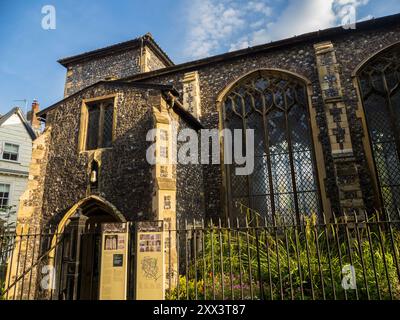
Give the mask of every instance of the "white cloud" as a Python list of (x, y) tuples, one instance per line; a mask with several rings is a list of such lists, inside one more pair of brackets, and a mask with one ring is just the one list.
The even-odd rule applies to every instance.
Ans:
[(267, 28), (257, 31), (251, 35), (250, 41), (252, 45), (256, 45), (270, 41), (302, 34), (307, 32), (326, 28), (332, 26), (335, 20), (335, 15), (332, 9), (333, 0), (303, 0), (299, 6), (299, 0), (290, 0), (287, 7), (283, 11), (276, 21), (269, 24)]
[(235, 29), (242, 27), (245, 22), (241, 17), (240, 11), (232, 7), (227, 7), (227, 3), (223, 1), (219, 3), (211, 0), (195, 0), (188, 17), (190, 22), (187, 51), (187, 54), (195, 58), (206, 56), (210, 54), (219, 47), (220, 42), (229, 37)]
[(261, 1), (250, 1), (245, 8), (245, 10), (247, 10), (256, 12), (264, 14), (266, 16), (270, 16), (272, 13), (272, 8), (265, 3)]
[(279, 8), (272, 8), (270, 3), (278, 3), (267, 0), (257, 0), (245, 2), (238, 0), (195, 0), (190, 7), (186, 56), (193, 58), (200, 58), (214, 54), (223, 49), (231, 51), (240, 49), (317, 30), (328, 28), (343, 23), (344, 7), (352, 6), (354, 8), (368, 4), (369, 0), (288, 0), (285, 8), (279, 7), (280, 12), (276, 15), (271, 14)]
[(186, 55), (192, 58), (199, 58), (212, 54), (223, 45), (230, 46), (230, 37), (237, 36), (238, 32), (243, 31), (247, 26), (250, 16), (259, 15), (263, 17), (269, 16), (273, 10), (261, 0), (253, 1), (244, 4), (237, 0), (194, 0), (189, 10), (188, 19), (189, 24), (186, 51)]
[(259, 20), (252, 23), (250, 23), (250, 28), (255, 29), (259, 28), (266, 24), (266, 22), (262, 19), (263, 20)]
[(340, 11), (343, 6), (348, 5), (352, 5), (355, 9), (359, 6), (368, 4), (369, 0), (302, 0), (300, 5), (298, 0), (289, 0), (288, 4), (275, 21), (270, 23), (266, 26), (255, 31), (248, 36), (248, 42), (252, 46), (301, 34), (331, 27), (340, 24)]
[(336, 0), (334, 1), (336, 5), (353, 5), (357, 6), (364, 5), (368, 4), (369, 0)]

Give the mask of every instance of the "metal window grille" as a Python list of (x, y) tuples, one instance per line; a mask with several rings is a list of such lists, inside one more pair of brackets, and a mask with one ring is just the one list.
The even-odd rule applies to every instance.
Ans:
[(254, 129), (255, 141), (255, 167), (253, 173), (248, 176), (240, 176), (235, 174), (235, 165), (229, 166), (227, 175), (230, 180), (229, 202), (233, 203), (237, 201), (245, 204), (268, 218), (297, 219), (302, 214), (320, 213), (320, 196), (315, 164), (305, 87), (303, 83), (284, 74), (272, 72), (261, 72), (247, 78), (236, 85), (227, 95), (224, 105), (223, 116), (225, 127), (231, 129)]
[(99, 129), (100, 113), (100, 109), (98, 105), (94, 104), (95, 105), (90, 105), (88, 108), (88, 113), (89, 117), (88, 119), (87, 140), (87, 150), (91, 150), (99, 148), (98, 147)]
[(361, 71), (359, 75), (359, 83), (361, 90), (366, 119), (379, 187), (382, 204), (388, 214), (393, 217), (397, 215), (397, 209), (400, 208), (400, 102), (400, 47), (398, 46), (393, 49), (380, 55), (368, 63)]
[(110, 147), (112, 143), (113, 123), (113, 103), (110, 103), (104, 107), (104, 119), (103, 132), (102, 147), (107, 148), (105, 147)]
[(92, 150), (100, 148), (107, 148), (112, 146), (113, 134), (114, 103), (109, 101), (96, 102), (88, 105), (88, 114), (87, 135), (86, 150)]

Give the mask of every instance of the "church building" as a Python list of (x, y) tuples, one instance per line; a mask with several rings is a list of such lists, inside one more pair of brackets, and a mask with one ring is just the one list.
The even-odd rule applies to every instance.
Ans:
[[(38, 116), (45, 124), (45, 131), (34, 142), (28, 187), (21, 201), (18, 214), (18, 223), (44, 229), (51, 226), (62, 232), (74, 216), (84, 216), (86, 228), (94, 228), (103, 222), (152, 221), (163, 220), (169, 228), (176, 229), (178, 221), (241, 219), (237, 203), (252, 209), (265, 219), (277, 218), (296, 223), (304, 215), (314, 214), (329, 221), (335, 215), (381, 211), (385, 217), (394, 218), (400, 205), (400, 14), (357, 23), (356, 29), (333, 28), (176, 65), (148, 33), (133, 40), (59, 60), (66, 70), (66, 79), (63, 99), (39, 112)], [(221, 147), (221, 164), (189, 164), (162, 162), (153, 165), (147, 161), (146, 154), (153, 142), (146, 138), (150, 129), (158, 129), (155, 141), (155, 157), (168, 160), (172, 155), (174, 125), (180, 130), (190, 128), (198, 132), (202, 129), (254, 129), (254, 172), (249, 175), (235, 175), (237, 164), (223, 164), (224, 153)]]

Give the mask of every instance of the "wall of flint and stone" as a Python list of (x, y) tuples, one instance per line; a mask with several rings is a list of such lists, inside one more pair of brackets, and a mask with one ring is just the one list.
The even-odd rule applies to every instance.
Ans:
[(102, 151), (99, 184), (100, 195), (115, 206), (130, 220), (142, 219), (151, 215), (151, 198), (153, 189), (150, 166), (146, 160), (146, 151), (150, 143), (146, 141), (146, 134), (154, 125), (151, 111), (153, 104), (152, 96), (157, 95), (159, 100), (160, 92), (106, 84), (85, 90), (81, 93), (68, 99), (59, 106), (48, 113), (47, 118), (47, 125), (53, 126), (52, 137), (49, 152), (45, 183), (45, 191), (42, 210), (44, 218), (48, 221), (57, 222), (69, 208), (82, 199), (88, 196), (89, 172), (88, 167), (90, 152), (78, 152), (78, 137), (80, 121), (81, 104), (83, 99), (119, 93), (116, 111), (116, 135), (112, 149)]
[(148, 71), (152, 71), (160, 69), (165, 67), (165, 66), (164, 62), (161, 61), (153, 51), (147, 48), (146, 51), (146, 68)]
[(77, 63), (68, 67), (65, 89), (65, 96), (68, 96), (82, 89), (106, 78), (109, 77), (121, 78), (130, 75), (140, 73), (140, 49), (136, 48), (111, 55), (98, 58)]
[[(68, 67), (65, 88), (65, 96), (68, 96), (99, 81), (111, 78), (120, 79), (132, 75), (137, 74), (141, 72), (140, 57), (141, 52), (139, 47), (121, 52), (106, 56), (83, 61), (72, 65)], [(146, 46), (146, 70), (151, 71), (165, 67), (165, 64)]]
[[(199, 72), (202, 112), (201, 122), (207, 128), (218, 128), (219, 117), (215, 102), (220, 92), (229, 84), (251, 71), (263, 68), (273, 68), (287, 70), (298, 74), (308, 79), (312, 86), (312, 107), (316, 113), (316, 121), (320, 131), (318, 139), (322, 145), (326, 175), (326, 190), (321, 190), (328, 194), (333, 207), (338, 207), (339, 202), (326, 118), (317, 71), (314, 44), (328, 40), (333, 43), (340, 69), (341, 79), (354, 152), (360, 176), (360, 182), (366, 207), (373, 207), (374, 197), (371, 179), (362, 142), (364, 133), (360, 121), (356, 115), (358, 100), (351, 76), (355, 68), (364, 60), (380, 49), (396, 42), (400, 41), (400, 26), (389, 29), (383, 28), (370, 31), (355, 32), (317, 39), (313, 41), (293, 44), (259, 53), (194, 68)], [(139, 105), (133, 89), (124, 89), (123, 113), (119, 109), (117, 126), (118, 138), (112, 152), (104, 154), (104, 163), (108, 170), (103, 172), (105, 198), (123, 212), (127, 212), (136, 220), (140, 211), (145, 214), (150, 210), (148, 206), (151, 202), (150, 195), (152, 188), (149, 170), (145, 162), (143, 142), (147, 131), (142, 124), (150, 120), (150, 114), (146, 108), (127, 109), (126, 106)], [(88, 160), (86, 156), (77, 154), (77, 145), (81, 99), (98, 96), (118, 90), (99, 87), (90, 89), (66, 102), (48, 114), (49, 123), (62, 123), (62, 126), (54, 126), (54, 140), (51, 145), (49, 165), (46, 175), (46, 190), (43, 205), (45, 215), (49, 217), (55, 212), (61, 212), (86, 196), (88, 174), (86, 169)], [(222, 212), (221, 190), (222, 182), (221, 166), (217, 165), (204, 165), (202, 175), (204, 190), (204, 209), (207, 217), (220, 217)], [(199, 181), (201, 175), (198, 167), (185, 173), (185, 167), (177, 167), (177, 202), (181, 199), (192, 199), (182, 202), (183, 206), (177, 208), (179, 218), (191, 211), (197, 212), (201, 206), (198, 202), (196, 184), (188, 185), (188, 181)], [(167, 74), (153, 76), (144, 80), (152, 83), (173, 84), (182, 95), (182, 78), (190, 69)], [(108, 63), (97, 67), (97, 71), (107, 73)], [(127, 73), (133, 74), (137, 71), (132, 70)]]
[[(362, 143), (362, 139), (364, 134), (360, 120), (356, 115), (358, 104), (356, 89), (353, 85), (351, 74), (360, 63), (381, 49), (400, 40), (400, 25), (389, 28), (384, 28), (338, 35), (334, 37), (321, 37), (312, 42), (294, 44), (239, 58), (198, 67), (201, 95), (202, 114), (201, 121), (206, 128), (218, 128), (218, 112), (215, 102), (220, 92), (229, 84), (249, 72), (262, 68), (274, 68), (286, 70), (296, 73), (308, 79), (312, 84), (312, 107), (316, 112), (316, 121), (320, 130), (319, 139), (322, 145), (325, 163), (326, 177), (326, 192), (330, 199), (333, 208), (338, 208), (339, 201), (325, 113), (317, 71), (314, 44), (324, 41), (332, 41), (340, 66), (341, 80), (343, 88), (354, 152), (360, 176), (360, 182), (363, 193), (365, 205), (371, 209), (374, 202), (373, 188), (365, 154)], [(203, 174), (205, 195), (205, 208), (207, 216), (218, 216), (222, 212), (221, 195), (222, 174), (220, 166), (204, 166)], [(182, 81), (185, 72), (192, 71), (192, 69), (150, 77), (144, 81), (155, 83), (173, 84), (182, 95)]]
[[(177, 220), (180, 224), (180, 226), (184, 226), (184, 221), (187, 220), (188, 224), (192, 224), (194, 220), (201, 221), (204, 217), (204, 194), (203, 171), (203, 166), (199, 164), (188, 164), (186, 165), (178, 163), (176, 166), (176, 204), (177, 202), (176, 210)], [(190, 128), (181, 118), (179, 124), (179, 131), (183, 129)], [(177, 146), (178, 150), (186, 142), (178, 141)], [(198, 143), (200, 148), (200, 136), (199, 134)]]

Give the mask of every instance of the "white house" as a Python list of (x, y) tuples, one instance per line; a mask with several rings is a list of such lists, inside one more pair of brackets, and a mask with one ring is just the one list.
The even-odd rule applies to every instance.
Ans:
[[(0, 210), (0, 218), (8, 224), (14, 225), (18, 208), (19, 200), (27, 185), (32, 152), (32, 141), (37, 137), (38, 132), (33, 129), (31, 123), (28, 122), (20, 108), (16, 107), (0, 118)], [(31, 107), (38, 109), (38, 105), (35, 100)]]

